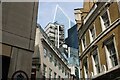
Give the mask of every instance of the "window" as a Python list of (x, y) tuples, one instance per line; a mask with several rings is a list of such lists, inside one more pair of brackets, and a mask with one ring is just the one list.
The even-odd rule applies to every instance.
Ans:
[(91, 27), (89, 30), (90, 35), (90, 39), (91, 43), (95, 38), (95, 34), (96, 36), (95, 32), (95, 28), (96, 27), (92, 26)]
[(49, 79), (51, 80), (52, 76), (51, 78), (52, 74), (52, 69), (49, 68)]
[(87, 57), (86, 57), (83, 62), (84, 75), (85, 78), (88, 78), (88, 68)]
[(101, 23), (101, 25), (103, 30), (108, 27), (109, 27), (110, 23), (110, 19), (108, 13), (108, 11), (107, 11), (100, 17)]
[(57, 66), (57, 61), (58, 60), (54, 59), (54, 66)]
[(64, 73), (64, 67), (62, 65), (62, 73)]
[(118, 0), (118, 1), (119, 13), (120, 11), (120, 0)]
[(108, 12), (107, 11), (101, 16), (104, 22), (105, 27), (107, 28), (110, 24), (109, 17), (108, 16)]
[(68, 79), (69, 77), (69, 71), (68, 73)]
[(46, 77), (46, 73), (47, 71), (46, 66), (47, 65), (43, 64), (43, 73), (44, 77)]
[(79, 43), (80, 41), (79, 48), (79, 56), (82, 52), (82, 45), (80, 40)]
[(61, 68), (61, 64), (59, 62), (59, 71)]
[(92, 57), (93, 68), (94, 74), (95, 75), (99, 73), (100, 73), (100, 69), (98, 56), (97, 47), (92, 53), (91, 57)]
[(83, 52), (86, 47), (86, 36), (85, 34), (82, 38), (82, 46)]
[(48, 56), (47, 55), (47, 49), (44, 48), (44, 57)]
[(54, 61), (53, 60), (53, 56), (50, 52), (50, 62)]
[(54, 80), (56, 80), (56, 75), (57, 75), (54, 71)]
[(113, 39), (109, 39), (111, 40), (107, 40), (107, 43), (106, 41), (104, 42), (105, 44), (106, 56), (107, 60), (108, 68), (111, 68), (117, 65), (118, 65), (117, 57), (116, 53), (117, 54), (116, 52), (115, 45), (113, 41)]
[(60, 78), (62, 77), (58, 76), (58, 80), (60, 80)]
[(67, 71), (65, 69), (65, 77), (67, 75)]

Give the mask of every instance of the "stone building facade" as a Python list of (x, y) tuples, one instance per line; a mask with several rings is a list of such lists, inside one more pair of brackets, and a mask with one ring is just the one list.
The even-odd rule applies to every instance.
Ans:
[[(2, 2), (4, 3), (0, 3), (1, 6), (2, 4), (2, 16), (0, 16), (1, 19), (2, 17), (2, 27), (0, 24), (0, 33), (2, 37), (1, 42), (0, 40), (0, 45), (2, 48), (2, 54), (0, 54), (0, 58), (2, 59), (2, 78), (3, 80), (7, 80), (7, 78), (17, 78), (21, 76), (23, 78), (31, 78), (32, 59), (32, 57), (34, 50), (35, 34), (37, 17), (37, 11), (38, 3), (36, 2)], [(21, 75), (19, 74), (20, 72), (21, 74)]]
[(58, 49), (58, 48), (53, 45), (51, 41), (47, 35), (41, 27), (41, 26), (38, 25), (38, 28), (36, 30), (35, 48), (35, 52), (33, 56), (33, 69), (35, 68), (36, 71), (34, 73), (36, 78), (42, 78), (57, 79), (62, 79), (64, 80), (66, 77), (66, 79), (70, 79), (70, 71), (71, 71), (68, 67), (66, 58), (64, 57)]

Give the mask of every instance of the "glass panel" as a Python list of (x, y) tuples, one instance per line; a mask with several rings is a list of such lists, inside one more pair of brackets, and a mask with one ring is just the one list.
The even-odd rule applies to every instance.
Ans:
[(113, 41), (110, 42), (106, 45), (109, 52), (111, 61), (113, 66), (119, 65), (118, 64), (116, 54), (115, 46), (114, 45)]
[(83, 77), (88, 78), (88, 67), (87, 58), (85, 58), (84, 61), (83, 65), (84, 63), (84, 74), (85, 76)]
[(84, 48), (86, 48), (86, 36), (84, 35), (82, 40), (83, 42)]
[(64, 73), (64, 67), (62, 67), (62, 73)]
[(61, 68), (61, 64), (59, 62), (59, 71)]
[(110, 24), (110, 23), (107, 11), (101, 16), (104, 22), (105, 27), (107, 28)]
[(95, 38), (95, 30), (93, 26), (90, 30), (92, 39), (94, 40)]
[(56, 73), (54, 73), (54, 80), (56, 80)]
[(74, 25), (76, 24), (69, 19), (69, 18), (64, 12), (60, 6), (57, 6), (56, 8), (56, 12), (54, 16), (54, 21), (53, 19), (54, 23), (56, 20), (56, 22), (61, 24), (64, 25), (64, 30), (65, 28), (64, 32), (65, 30), (65, 38), (69, 37), (68, 36), (68, 34), (67, 30)]
[(97, 73), (100, 73), (100, 69), (98, 56), (97, 49), (93, 51), (93, 57), (95, 64), (96, 70), (97, 68)]
[(57, 66), (57, 60), (55, 58), (54, 63), (54, 65)]
[(58, 76), (58, 80), (60, 80), (60, 76)]
[(48, 56), (47, 55), (47, 49), (44, 48), (44, 57)]
[(43, 64), (43, 72), (44, 78), (46, 75), (46, 66), (47, 65)]
[(49, 67), (49, 79), (51, 79), (52, 71)]
[(53, 56), (50, 52), (50, 62), (54, 61), (53, 60)]

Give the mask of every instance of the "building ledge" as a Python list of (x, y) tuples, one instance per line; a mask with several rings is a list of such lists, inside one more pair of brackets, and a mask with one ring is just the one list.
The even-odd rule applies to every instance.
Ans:
[(102, 72), (97, 75), (93, 76), (92, 79), (93, 80), (98, 80), (103, 79), (108, 80), (112, 80), (118, 77), (120, 78), (120, 74), (119, 76), (120, 70), (120, 65), (118, 65), (112, 68), (107, 71)]
[(117, 19), (107, 28), (103, 31), (96, 37), (94, 41), (89, 44), (82, 53), (81, 55), (80, 53), (80, 59), (85, 56), (83, 55), (87, 55), (86, 54), (94, 44), (100, 40), (102, 39), (100, 38), (102, 38), (112, 30), (117, 27), (120, 23), (120, 18)]

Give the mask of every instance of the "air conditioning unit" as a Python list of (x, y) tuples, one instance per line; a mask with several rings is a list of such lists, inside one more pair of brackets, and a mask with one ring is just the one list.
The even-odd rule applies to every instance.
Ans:
[(102, 65), (102, 71), (105, 72), (107, 71), (105, 70), (107, 70), (105, 65)]

